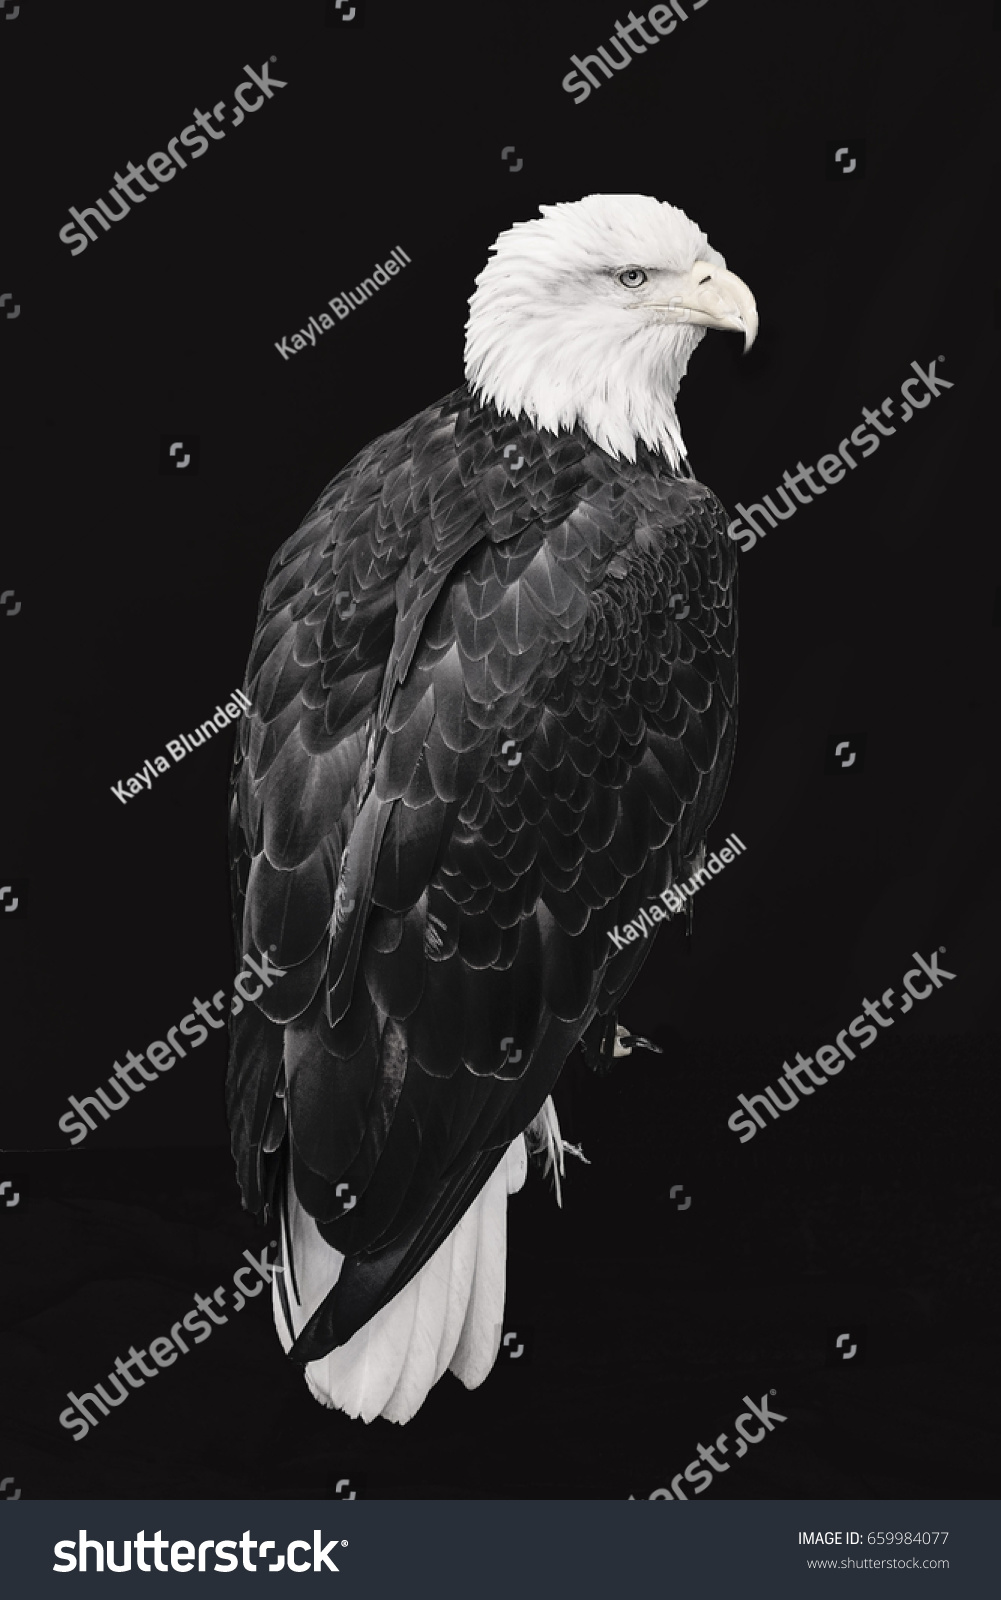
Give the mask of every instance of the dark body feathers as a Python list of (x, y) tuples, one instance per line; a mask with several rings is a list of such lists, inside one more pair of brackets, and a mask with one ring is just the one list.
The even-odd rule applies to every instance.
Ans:
[(339, 1281), (294, 1345), (292, 1356), (305, 1363), (342, 1343), (415, 1275), (473, 1200), (510, 1143), (538, 1112), (585, 1028), (600, 1036), (651, 947), (645, 939), (617, 952), (607, 933), (649, 905), (694, 859), (723, 796), (736, 730), (736, 562), (723, 508), (713, 494), (639, 445), (636, 464), (610, 458), (580, 430), (554, 435), (478, 402), (465, 386), (366, 449), (337, 476), (271, 563), (244, 685), (253, 707), (240, 725), (231, 792), (231, 844), (237, 954), (265, 952), (287, 974), (233, 1019), (227, 1105), (244, 1204), (258, 1214), (269, 1206), (283, 1162), (290, 1160), (296, 1191), (326, 1240), (348, 1257)]

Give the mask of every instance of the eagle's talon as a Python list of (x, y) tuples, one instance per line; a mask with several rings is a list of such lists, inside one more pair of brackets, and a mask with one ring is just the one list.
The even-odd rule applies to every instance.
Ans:
[(662, 1048), (641, 1036), (633, 1035), (620, 1025), (616, 1023), (616, 1037), (613, 1050), (614, 1057), (619, 1058), (630, 1055), (633, 1049), (644, 1049), (652, 1053), (663, 1054)]

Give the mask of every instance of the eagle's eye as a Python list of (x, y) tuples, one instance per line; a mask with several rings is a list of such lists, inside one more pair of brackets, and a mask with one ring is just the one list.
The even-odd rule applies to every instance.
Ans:
[(617, 276), (617, 281), (625, 287), (631, 289), (637, 288), (647, 281), (647, 275), (643, 270), (636, 268), (624, 269)]

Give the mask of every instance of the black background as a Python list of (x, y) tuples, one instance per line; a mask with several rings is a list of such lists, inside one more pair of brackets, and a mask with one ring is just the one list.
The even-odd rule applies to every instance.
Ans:
[[(998, 1443), (994, 1422), (996, 1042), (990, 976), (996, 965), (996, 507), (989, 365), (996, 333), (986, 86), (998, 38), (990, 5), (708, 3), (579, 106), (560, 88), (571, 58), (606, 44), (620, 15), (611, 5), (367, 4), (362, 26), (327, 25), (323, 0), (153, 6), (25, 2), (0, 28), (5, 281), (21, 314), (0, 318), (6, 523), (1, 578), (24, 604), (0, 623), (5, 721), (0, 879), (27, 881), (27, 915), (0, 920), (4, 1074), (1, 1177), (21, 1184), (23, 1204), (0, 1212), (4, 1291), (0, 1471), (37, 1496), (325, 1496), (344, 1476), (364, 1496), (649, 1496), (770, 1387), (786, 1422), (710, 1487), (712, 1497), (970, 1496), (988, 1492)], [(652, 194), (684, 208), (756, 294), (762, 331), (748, 358), (734, 337), (708, 334), (681, 389), (679, 409), (693, 469), (730, 507), (771, 493), (785, 471), (829, 453), (921, 363), (954, 384), (854, 471), (741, 558), (741, 725), (732, 780), (710, 846), (736, 830), (748, 849), (697, 899), (694, 938), (663, 930), (623, 1015), (666, 1053), (634, 1056), (601, 1082), (571, 1060), (555, 1095), (565, 1131), (591, 1161), (571, 1164), (561, 1212), (537, 1173), (509, 1210), (508, 1326), (527, 1348), (472, 1395), (447, 1376), (404, 1430), (323, 1412), (280, 1353), (264, 1295), (76, 1444), (56, 1420), (68, 1390), (92, 1389), (132, 1344), (146, 1346), (268, 1239), (240, 1210), (222, 1111), (223, 1034), (71, 1150), (56, 1123), (67, 1105), (233, 978), (224, 823), (232, 733), (220, 733), (123, 808), (110, 791), (240, 686), (266, 566), (323, 486), (358, 449), (459, 383), (468, 295), (497, 233), (545, 203), (600, 192)], [(726, 1125), (737, 1098), (775, 1082), (790, 1052), (811, 1052), (940, 945), (955, 979), (896, 1023), (833, 1084), (743, 1146)], [(271, 57), (283, 89), (77, 257), (57, 237), (71, 207), (94, 206), (129, 160), (142, 162)], [(274, 348), (399, 245), (413, 262), (367, 305), (288, 362)], [(164, 436), (199, 439), (197, 476), (160, 473)], [(866, 736), (863, 770), (825, 772), (830, 740)], [(830, 149), (865, 140), (864, 178), (829, 177)], [(857, 1364), (831, 1363), (833, 1337), (862, 1330)]]

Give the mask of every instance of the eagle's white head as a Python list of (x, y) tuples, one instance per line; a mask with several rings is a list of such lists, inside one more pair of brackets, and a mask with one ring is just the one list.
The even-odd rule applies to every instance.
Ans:
[(676, 471), (686, 453), (675, 408), (677, 393), (691, 354), (709, 327), (743, 332), (747, 351), (759, 325), (754, 298), (697, 226), (678, 208), (644, 195), (592, 195), (575, 202), (540, 206), (542, 217), (516, 224), (498, 237), (490, 260), (477, 278), (466, 329), (465, 372), (470, 389), (505, 413), (527, 415), (534, 425), (556, 432), (579, 424), (609, 455), (635, 460), (637, 439), (662, 452)]

